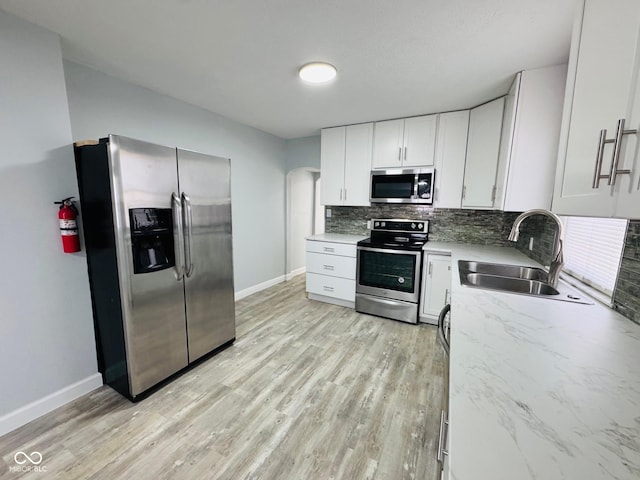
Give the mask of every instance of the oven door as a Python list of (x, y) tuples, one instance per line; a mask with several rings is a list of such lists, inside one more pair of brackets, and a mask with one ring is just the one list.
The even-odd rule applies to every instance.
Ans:
[(392, 299), (401, 300), (418, 304), (419, 296), (420, 274), (422, 251), (410, 251), (364, 247), (358, 247), (356, 292)]

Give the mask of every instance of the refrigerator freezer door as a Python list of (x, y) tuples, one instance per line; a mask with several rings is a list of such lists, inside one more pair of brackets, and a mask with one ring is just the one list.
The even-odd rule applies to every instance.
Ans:
[[(161, 209), (168, 213), (169, 237), (162, 240), (171, 245), (161, 251), (171, 257), (174, 244), (182, 245), (177, 218), (181, 215), (180, 204), (175, 201), (178, 197), (177, 162), (175, 149), (112, 135), (109, 139), (109, 155), (112, 180), (111, 185), (114, 204), (114, 219), (116, 234), (116, 245), (123, 317), (127, 364), (129, 374), (130, 394), (134, 397), (188, 365), (187, 342), (185, 330), (184, 285), (180, 277), (182, 254), (179, 248), (175, 248), (174, 267), (143, 273), (134, 273), (134, 266), (131, 218), (131, 209)], [(172, 202), (172, 192), (176, 193)]]
[(230, 178), (230, 160), (178, 149), (178, 169), (184, 216), (185, 246), (185, 286), (187, 329), (190, 363), (235, 338), (235, 315), (232, 249)]

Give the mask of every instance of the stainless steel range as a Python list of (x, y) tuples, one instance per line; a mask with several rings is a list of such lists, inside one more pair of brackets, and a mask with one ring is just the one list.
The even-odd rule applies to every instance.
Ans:
[(420, 292), (420, 280), (422, 260), (422, 248), (428, 239), (429, 222), (425, 220), (391, 219), (371, 219), (371, 237), (357, 243), (356, 311), (411, 323), (418, 323), (418, 308)]

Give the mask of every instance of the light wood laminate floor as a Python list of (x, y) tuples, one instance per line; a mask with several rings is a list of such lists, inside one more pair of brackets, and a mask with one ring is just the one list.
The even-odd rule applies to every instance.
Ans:
[[(434, 326), (411, 325), (356, 313), (352, 310), (306, 299), (303, 275), (237, 302), (237, 339), (234, 345), (179, 377), (138, 404), (131, 402), (105, 386), (0, 438), (0, 478), (115, 479), (265, 479), (290, 480), (337, 479), (400, 479), (433, 480), (437, 478), (435, 455), (439, 423), (443, 366)], [(41, 452), (46, 472), (10, 472), (17, 451)]]

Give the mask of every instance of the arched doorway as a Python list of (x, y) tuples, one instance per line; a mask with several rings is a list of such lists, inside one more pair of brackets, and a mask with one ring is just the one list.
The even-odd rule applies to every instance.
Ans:
[(299, 274), (305, 273), (306, 269), (305, 238), (311, 235), (324, 233), (324, 208), (320, 203), (320, 172), (317, 168), (303, 167), (291, 171), (287, 174), (286, 181), (286, 274), (285, 278), (288, 280)]

